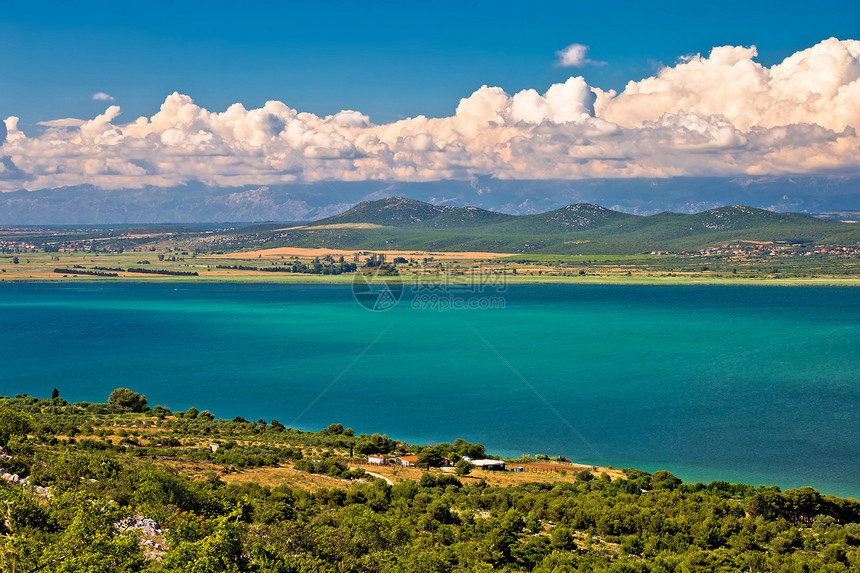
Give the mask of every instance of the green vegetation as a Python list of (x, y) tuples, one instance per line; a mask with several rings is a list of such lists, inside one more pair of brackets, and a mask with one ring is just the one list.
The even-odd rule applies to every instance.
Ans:
[(358, 268), (356, 263), (348, 262), (344, 261), (344, 257), (340, 256), (338, 262), (330, 255), (329, 255), (322, 258), (316, 257), (311, 261), (306, 263), (295, 259), (290, 261), (275, 265), (265, 266), (235, 265), (216, 265), (216, 269), (224, 269), (248, 271), (313, 274), (320, 275), (337, 275), (355, 272)]
[[(595, 205), (580, 204), (537, 215), (512, 216), (471, 208), (441, 207), (399, 197), (363, 203), (342, 214), (312, 223), (289, 226), (273, 223), (230, 229), (159, 228), (118, 230), (102, 228), (85, 229), (41, 228), (0, 230), (0, 280), (144, 281), (351, 282), (356, 272), (408, 282), (435, 281), (441, 274), (455, 278), (475, 272), (505, 277), (505, 282), (732, 283), (764, 279), (773, 284), (819, 283), (856, 285), (860, 278), (860, 224), (737, 206), (719, 208), (692, 215), (665, 213), (646, 217), (616, 212)], [(437, 252), (460, 253), (442, 262)], [(300, 251), (304, 248), (331, 249), (335, 252)], [(483, 253), (518, 253), (495, 258)], [(267, 250), (280, 247), (295, 249), (282, 252)]]
[[(721, 482), (686, 484), (665, 470), (652, 474), (628, 468), (620, 479), (584, 470), (559, 483), (522, 482), (516, 486), (496, 487), (461, 463), (457, 475), (433, 469), (391, 485), (353, 469), (347, 452), (361, 445), (378, 451), (415, 452), (425, 460), (483, 452), (483, 446), (462, 441), (419, 449), (383, 436), (357, 435), (336, 423), (319, 432), (299, 432), (276, 421), (218, 420), (194, 409), (178, 415), (159, 405), (147, 411), (144, 397), (128, 389), (116, 389), (110, 403), (69, 403), (58, 395), (49, 400), (29, 397), (0, 398), (0, 440), (5, 450), (0, 496), (0, 571), (178, 571), (355, 572), (500, 571), (567, 572), (809, 571), (846, 572), (860, 569), (860, 502), (820, 494), (810, 487), (792, 490)], [(326, 486), (307, 489), (283, 483), (265, 486), (240, 480), (235, 467), (292, 466), (295, 475), (321, 474)]]
[[(743, 206), (728, 206), (693, 214), (662, 213), (650, 216), (641, 216), (613, 211), (593, 204), (581, 203), (541, 214), (513, 216), (470, 207), (460, 208), (433, 205), (399, 197), (361, 203), (345, 213), (303, 225), (273, 224), (254, 225), (230, 229), (202, 229), (173, 227), (129, 228), (119, 231), (112, 228), (73, 229), (66, 228), (18, 229), (0, 232), (0, 247), (11, 255), (28, 246), (46, 252), (75, 249), (117, 253), (128, 251), (160, 250), (169, 245), (171, 254), (160, 253), (158, 262), (177, 262), (180, 257), (213, 252), (234, 252), (242, 249), (281, 246), (372, 251), (391, 250), (487, 252), (535, 254), (598, 255), (640, 254), (653, 251), (692, 252), (729, 243), (746, 242), (791, 244), (804, 248), (816, 245), (837, 245), (855, 248), (860, 244), (860, 224), (793, 213), (779, 213)], [(137, 265), (150, 262), (131, 260), (126, 264), (140, 274), (150, 272)]]
[(119, 409), (126, 409), (132, 412), (142, 412), (148, 410), (148, 405), (146, 397), (126, 388), (117, 388), (109, 395), (108, 402), (109, 405)]
[(738, 241), (781, 242), (800, 245), (831, 244), (856, 246), (860, 240), (860, 225), (791, 213), (779, 213), (743, 206), (729, 206), (693, 214), (663, 213), (651, 216), (639, 216), (614, 211), (592, 204), (570, 205), (554, 211), (533, 215), (512, 216), (470, 208), (442, 207), (396, 196), (376, 201), (362, 203), (345, 213), (303, 226), (254, 234), (255, 243), (271, 246), (318, 247), (366, 250), (400, 249), (436, 251), (468, 251), (569, 254), (636, 254), (654, 250), (695, 252), (701, 249)]

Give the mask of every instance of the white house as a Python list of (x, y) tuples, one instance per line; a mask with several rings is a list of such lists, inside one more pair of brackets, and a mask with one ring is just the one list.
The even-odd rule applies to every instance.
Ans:
[(505, 470), (505, 463), (503, 460), (481, 459), (474, 459), (470, 462), (477, 468), (485, 470)]

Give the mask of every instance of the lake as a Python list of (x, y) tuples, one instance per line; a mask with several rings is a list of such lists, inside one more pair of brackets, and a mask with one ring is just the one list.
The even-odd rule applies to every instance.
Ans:
[[(223, 418), (275, 419), (295, 428), (317, 430), (335, 421), (364, 433), (379, 432), (420, 445), (462, 438), (486, 445), (490, 453), (563, 455), (581, 463), (668, 470), (690, 481), (722, 480), (790, 487), (810, 485), (826, 493), (860, 498), (860, 287), (513, 285), (485, 291), (420, 293), (405, 290), (399, 304), (383, 312), (372, 312), (355, 302), (351, 286), (88, 282), (77, 284), (20, 283), (0, 285), (0, 394), (48, 397), (55, 386), (68, 401), (106, 401), (111, 389), (122, 386), (146, 394), (150, 402), (181, 411), (193, 405)], [(462, 301), (439, 310), (442, 301)]]

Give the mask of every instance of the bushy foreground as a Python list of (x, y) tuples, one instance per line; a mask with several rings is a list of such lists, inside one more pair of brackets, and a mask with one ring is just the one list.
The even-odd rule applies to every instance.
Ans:
[[(170, 458), (196, 451), (215, 457), (224, 449), (246, 455), (246, 449), (259, 448), (267, 463), (298, 459), (303, 469), (343, 468), (318, 448), (352, 445), (360, 439), (331, 427), (320, 433), (294, 435), (289, 447), (267, 442), (268, 432), (290, 435), (288, 430), (242, 420), (220, 421), (194, 415), (186, 428), (156, 426), (158, 415), (121, 413), (109, 406), (71, 405), (59, 398), (43, 400), (22, 397), (0, 401), (0, 442), (8, 456), (0, 464), (28, 477), (26, 487), (6, 479), (0, 486), (0, 570), (5, 571), (121, 572), (130, 571), (414, 572), (471, 571), (597, 572), (780, 571), (860, 571), (860, 502), (821, 495), (812, 488), (789, 490), (724, 483), (684, 484), (667, 472), (647, 473), (628, 469), (626, 479), (595, 478), (585, 471), (572, 483), (531, 483), (516, 487), (492, 487), (478, 477), (461, 478), (439, 472), (425, 472), (420, 480), (396, 483), (331, 481), (336, 487), (307, 491), (286, 486), (268, 488), (246, 483), (227, 483), (213, 470), (195, 480), (149, 454), (171, 437), (187, 447)], [(147, 437), (130, 435), (139, 443), (105, 441), (98, 433), (118, 418), (153, 422)], [(229, 430), (236, 444), (228, 449), (199, 447), (195, 437), (218, 435), (220, 443)], [(144, 529), (135, 525), (146, 517), (158, 524)], [(164, 422), (181, 424), (182, 419), (164, 415)]]

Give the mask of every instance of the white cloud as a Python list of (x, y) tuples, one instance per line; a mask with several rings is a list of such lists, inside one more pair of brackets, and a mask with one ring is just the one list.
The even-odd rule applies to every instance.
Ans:
[(49, 127), (60, 128), (75, 127), (79, 127), (86, 123), (86, 120), (83, 120), (75, 118), (62, 118), (60, 119), (44, 121), (37, 122), (38, 125)]
[(374, 125), (366, 115), (350, 109), (323, 118), (274, 100), (255, 110), (238, 103), (219, 113), (197, 106), (190, 96), (175, 93), (168, 96), (154, 115), (122, 123), (119, 106), (113, 105), (91, 120), (62, 119), (39, 122), (52, 129), (31, 138), (18, 129), (16, 116), (5, 120), (6, 141), (0, 138), (0, 157), (15, 168), (15, 180), (0, 181), (0, 190), (49, 188), (88, 183), (106, 188), (177, 185), (197, 180), (210, 185), (262, 185), (315, 180), (408, 180), (469, 179), (480, 173), (505, 178), (661, 177), (683, 175), (754, 175), (860, 171), (859, 139), (860, 116), (860, 42), (830, 39), (793, 55), (770, 69), (756, 62), (755, 47), (717, 47), (707, 56), (695, 55), (638, 82), (631, 82), (620, 94), (589, 86), (581, 76), (551, 86), (543, 93), (530, 89), (511, 94), (498, 87), (483, 86), (460, 101), (453, 116), (437, 118), (420, 116)]
[(582, 67), (589, 64), (594, 65), (603, 65), (606, 63), (590, 60), (586, 56), (589, 47), (578, 43), (573, 43), (563, 49), (556, 52), (558, 59), (556, 65), (562, 67)]
[(116, 99), (112, 96), (104, 92), (97, 92), (92, 95), (92, 101), (113, 101)]
[(726, 46), (714, 48), (708, 58), (697, 55), (686, 59), (676, 67), (663, 68), (656, 76), (629, 83), (621, 94), (605, 103), (599, 111), (605, 119), (627, 126), (641, 125), (645, 121), (655, 121), (665, 113), (689, 112), (704, 115), (722, 115), (743, 131), (757, 127), (771, 127), (801, 123), (813, 123), (839, 132), (847, 126), (860, 126), (860, 70), (860, 42), (832, 38), (793, 55), (774, 67), (768, 68), (754, 61), (756, 48)]

